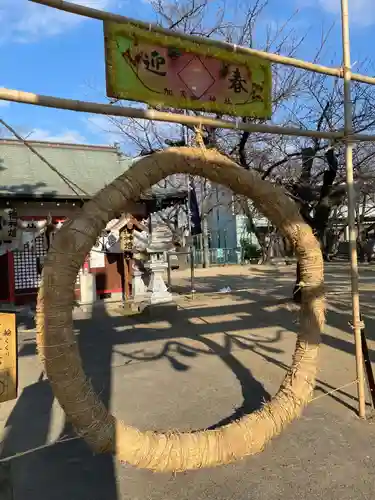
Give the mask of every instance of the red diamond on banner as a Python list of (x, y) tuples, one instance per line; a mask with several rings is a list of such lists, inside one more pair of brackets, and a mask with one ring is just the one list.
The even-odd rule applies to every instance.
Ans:
[(205, 66), (201, 61), (198, 56), (194, 56), (190, 61), (178, 74), (179, 78), (195, 97), (200, 98), (215, 82), (215, 80)]

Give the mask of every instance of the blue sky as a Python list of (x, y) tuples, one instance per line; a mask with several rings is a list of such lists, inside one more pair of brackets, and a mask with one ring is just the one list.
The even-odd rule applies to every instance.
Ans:
[[(33, 92), (64, 97), (105, 102), (105, 75), (102, 26), (101, 22), (61, 12), (23, 0), (0, 0), (0, 86)], [(329, 64), (333, 56), (339, 65), (341, 56), (340, 35), (339, 0), (270, 0), (256, 27), (256, 37), (260, 46), (267, 26), (282, 25), (298, 9), (291, 22), (297, 34), (309, 33), (306, 40), (297, 57), (311, 59), (320, 43), (322, 32), (334, 24), (329, 41), (322, 56), (322, 62)], [(47, 109), (0, 101), (0, 115), (20, 132), (36, 139), (106, 144), (113, 141), (113, 136), (103, 132), (103, 119), (91, 120), (89, 115), (67, 111)], [(349, 0), (351, 12), (352, 62), (372, 58), (375, 39), (375, 0)], [(155, 17), (151, 5), (145, 0), (75, 0), (75, 2), (145, 20), (153, 21)], [(226, 5), (231, 5), (227, 15), (233, 18), (240, 17), (245, 0), (228, 0)]]

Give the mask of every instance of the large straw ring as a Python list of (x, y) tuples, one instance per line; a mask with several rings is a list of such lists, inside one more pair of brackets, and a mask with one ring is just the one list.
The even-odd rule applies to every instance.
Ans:
[[(229, 159), (215, 151), (190, 148), (172, 148), (140, 159), (130, 169), (83, 206), (75, 219), (65, 224), (56, 237), (46, 260), (38, 300), (37, 326), (39, 351), (45, 363), (46, 371), (54, 393), (70, 421), (95, 452), (112, 452), (120, 459), (137, 467), (161, 471), (181, 471), (224, 464), (261, 451), (269, 440), (280, 433), (288, 423), (300, 415), (303, 408), (310, 400), (315, 381), (320, 335), (324, 322), (323, 263), (320, 247), (310, 228), (302, 219), (294, 202), (289, 199), (282, 188), (260, 179), (257, 173), (245, 170)], [(85, 257), (103, 228), (116, 214), (130, 210), (130, 202), (137, 199), (142, 192), (165, 177), (175, 173), (186, 173), (204, 177), (215, 183), (226, 185), (236, 193), (251, 198), (255, 207), (269, 219), (293, 245), (301, 268), (302, 299), (300, 329), (292, 364), (277, 394), (259, 410), (219, 429), (186, 433), (172, 432), (165, 434), (154, 432), (141, 432), (116, 420), (101, 402), (84, 374), (77, 344), (73, 333), (72, 310), (76, 277)]]

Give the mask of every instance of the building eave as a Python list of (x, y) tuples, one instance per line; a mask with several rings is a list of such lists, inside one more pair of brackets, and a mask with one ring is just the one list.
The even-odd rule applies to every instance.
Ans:
[[(104, 145), (81, 144), (79, 143), (57, 142), (53, 142), (40, 140), (29, 140), (28, 138), (27, 143), (36, 147), (42, 147), (58, 149), (72, 149), (85, 150), (100, 151), (117, 152), (122, 155), (119, 150), (116, 146)], [(6, 138), (4, 139), (0, 139), (0, 144), (9, 145), (19, 145), (25, 147), (24, 142), (17, 139)]]

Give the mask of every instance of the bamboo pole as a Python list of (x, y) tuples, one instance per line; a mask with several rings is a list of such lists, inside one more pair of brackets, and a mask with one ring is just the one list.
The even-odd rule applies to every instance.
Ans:
[[(240, 46), (222, 41), (187, 34), (178, 32), (158, 26), (154, 24), (140, 21), (124, 16), (103, 11), (61, 0), (28, 0), (32, 2), (68, 12), (103, 21), (111, 21), (119, 23), (128, 23), (141, 28), (167, 35), (178, 35), (179, 38), (191, 41), (201, 45), (206, 44), (211, 46), (215, 46), (228, 51), (250, 56), (256, 56), (274, 63), (292, 66), (297, 68), (341, 78), (343, 78), (343, 73), (342, 68), (335, 68), (317, 64), (281, 55)], [(375, 77), (366, 76), (359, 74), (352, 74), (352, 80), (358, 81), (364, 83), (375, 85)]]
[[(46, 107), (60, 109), (97, 114), (126, 117), (138, 119), (155, 120), (155, 121), (175, 123), (193, 126), (200, 126), (202, 125), (214, 128), (218, 128), (229, 129), (270, 134), (277, 134), (287, 136), (292, 136), (315, 137), (325, 139), (330, 139), (341, 140), (345, 137), (343, 132), (328, 132), (311, 130), (294, 127), (287, 127), (275, 125), (244, 123), (238, 120), (234, 121), (213, 119), (205, 116), (190, 116), (176, 113), (162, 112), (150, 109), (144, 109), (106, 104), (47, 96), (4, 88), (0, 88), (0, 100), (3, 100)], [(375, 141), (375, 135), (358, 134), (354, 134), (350, 137), (352, 141), (365, 141), (363, 142)]]
[[(344, 79), (344, 98), (345, 126), (344, 136), (341, 132), (322, 132), (273, 126), (235, 123), (222, 120), (214, 120), (203, 117), (198, 118), (165, 113), (154, 111), (91, 103), (18, 92), (0, 88), (0, 98), (13, 101), (50, 107), (118, 116), (124, 116), (191, 125), (204, 125), (219, 128), (236, 129), (252, 132), (271, 133), (285, 135), (340, 139), (345, 138), (346, 146), (346, 168), (348, 199), (348, 218), (350, 237), (353, 325), (356, 345), (356, 360), (359, 406), (359, 416), (365, 419), (365, 392), (363, 358), (361, 346), (361, 323), (359, 293), (359, 282), (355, 227), (355, 200), (353, 166), (353, 140), (374, 141), (375, 137), (358, 134), (353, 134), (351, 91), (351, 80), (374, 85), (375, 77), (351, 73), (348, 0), (341, 0), (342, 20), (342, 38), (344, 61), (344, 68), (332, 68), (292, 58), (234, 45), (214, 40), (207, 41), (203, 38), (182, 34), (177, 34), (182, 38), (201, 44), (210, 44), (229, 51), (257, 57), (273, 62)], [(177, 33), (166, 29), (122, 16), (101, 11), (59, 0), (29, 0), (33, 2), (65, 11), (104, 21), (106, 20), (121, 23), (129, 23), (139, 27), (149, 29), (167, 35)]]
[(366, 418), (365, 395), (365, 386), (361, 331), (360, 301), (359, 296), (359, 275), (358, 268), (355, 219), (355, 197), (353, 167), (353, 144), (350, 138), (353, 130), (352, 101), (351, 103), (351, 68), (350, 45), (349, 23), (348, 0), (341, 0), (342, 20), (342, 38), (344, 65), (344, 107), (345, 129), (345, 138), (346, 176), (348, 199), (348, 218), (351, 268), (352, 304), (353, 325), (355, 340), (356, 361), (359, 414), (360, 418)]

